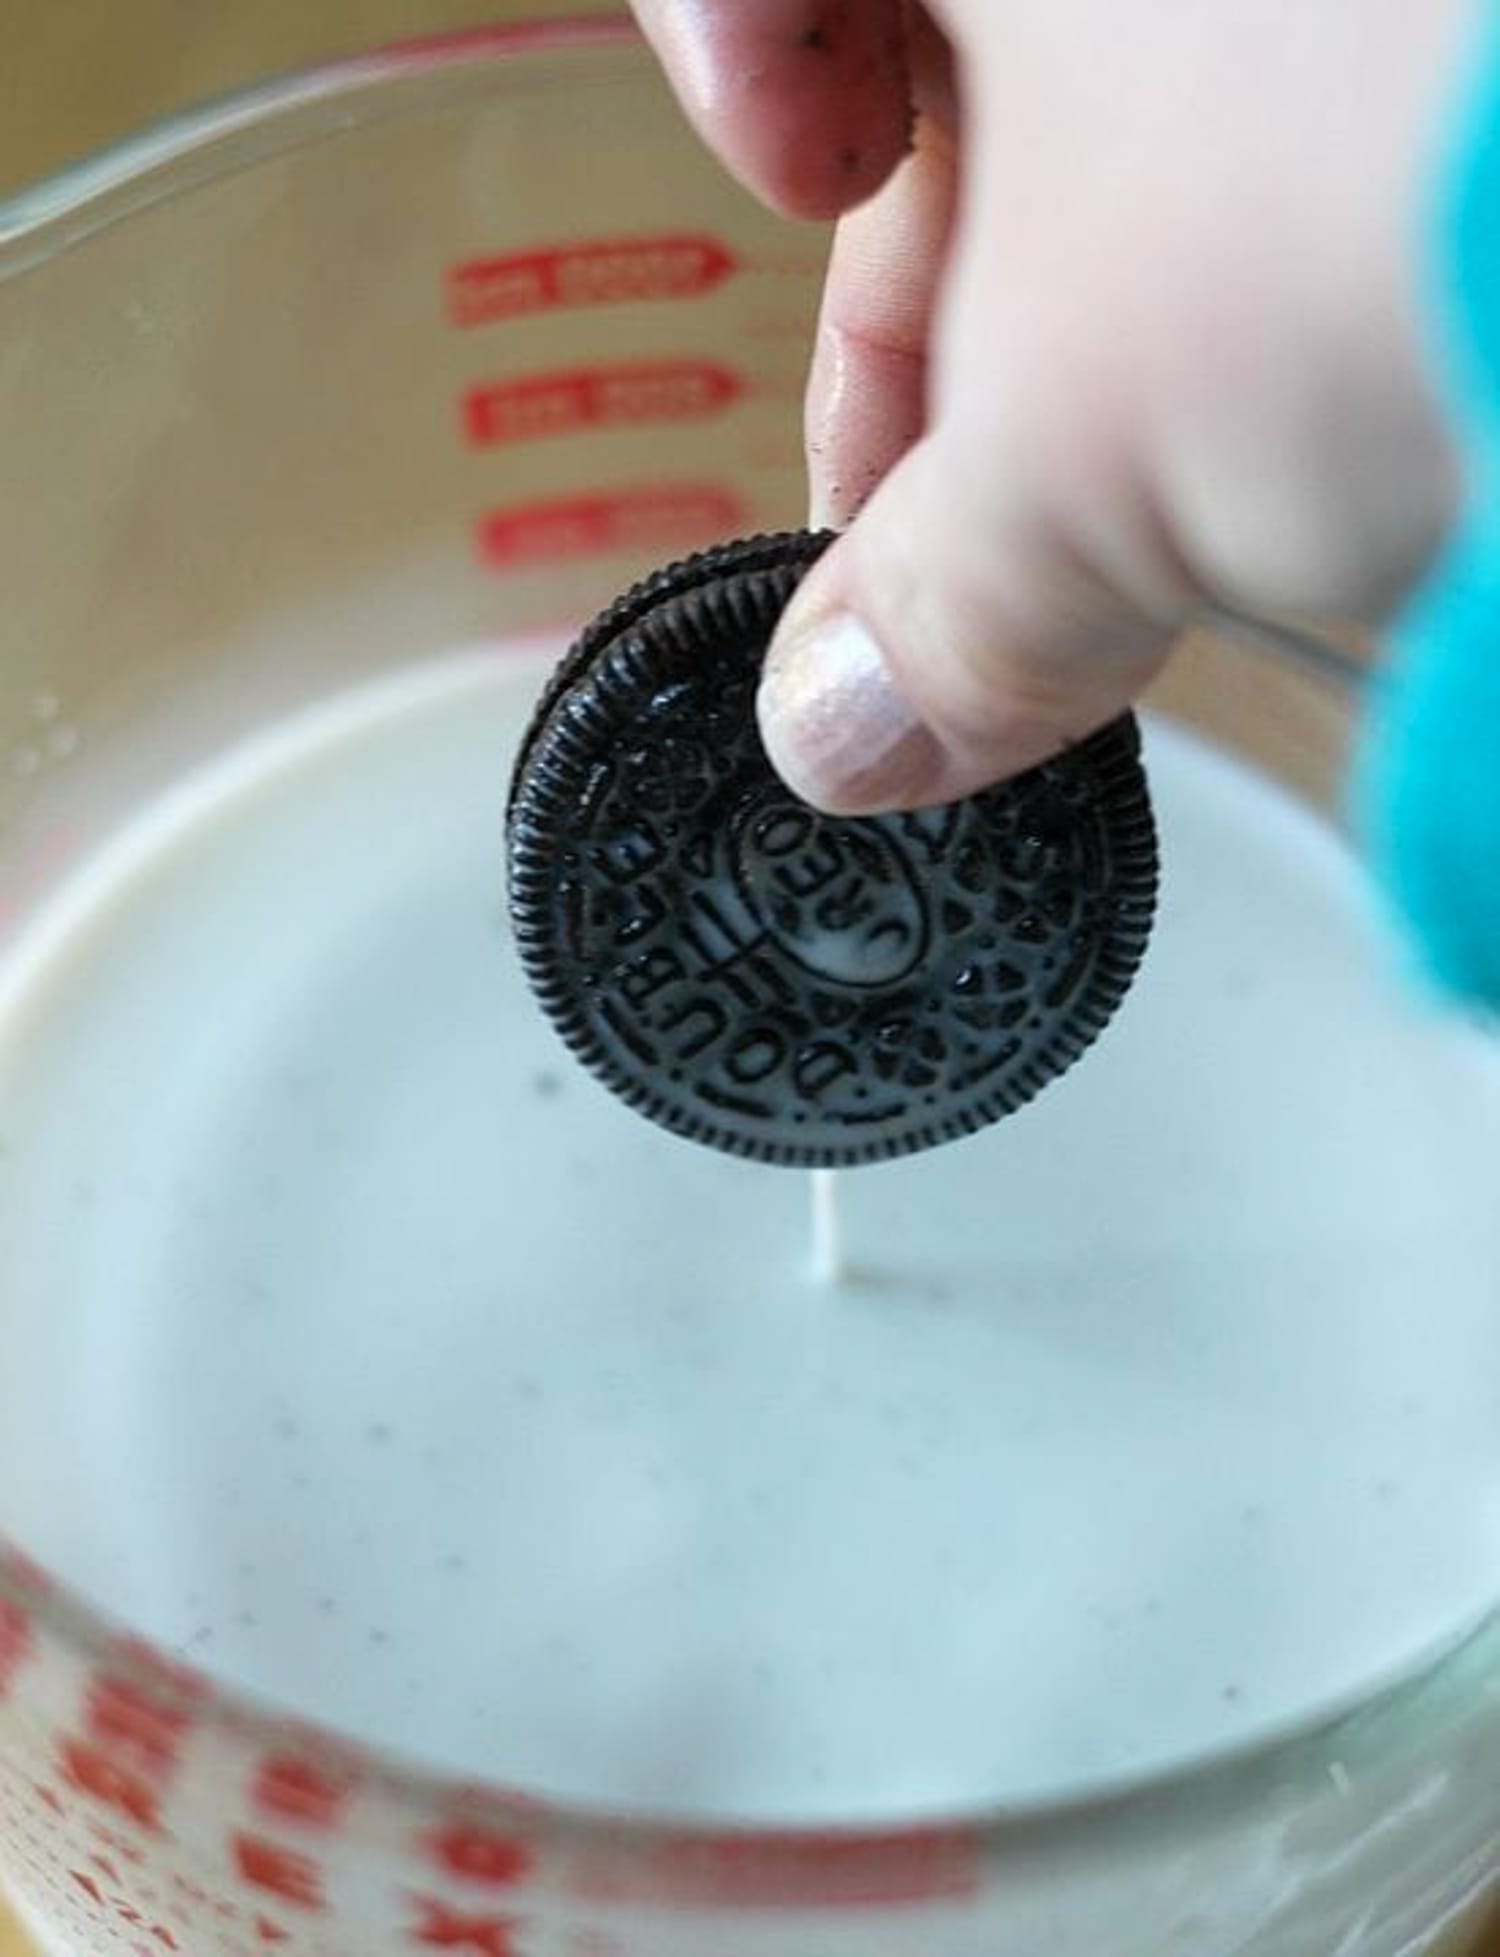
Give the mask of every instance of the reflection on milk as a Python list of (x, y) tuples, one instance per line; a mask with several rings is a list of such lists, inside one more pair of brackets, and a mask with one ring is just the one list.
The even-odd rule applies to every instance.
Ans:
[(1160, 925), (1140, 981), (1099, 1049), (1030, 1109), (963, 1144), (840, 1178), (841, 1245), (827, 1179), (817, 1185), (810, 1261), (806, 1178), (717, 1156), (650, 1129), (574, 1068), (524, 992), (503, 924), (501, 832), (509, 756), (538, 683), (532, 667), (462, 656), (308, 716), (186, 786), (117, 843), (0, 973), (0, 1290), (33, 1302), (0, 1380), (0, 1508), (47, 1565), (180, 1651), (283, 1702), (453, 1768), (587, 1800), (711, 1814), (848, 1819), (1076, 1791), (1282, 1725), (1431, 1654), (1490, 1603), (1500, 1537), (1500, 1215), (1493, 1194), (1500, 1102), (1492, 1061), (1394, 998), (1341, 843), (1268, 786), (1183, 736), (1155, 727), (1148, 746), (1166, 865)]

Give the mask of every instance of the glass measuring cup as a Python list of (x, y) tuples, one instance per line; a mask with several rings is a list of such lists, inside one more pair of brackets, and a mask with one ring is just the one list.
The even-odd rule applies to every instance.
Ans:
[[(8, 490), (0, 773), (0, 947), (22, 934), (66, 876), (145, 802), (230, 741), (411, 656), (413, 648), (566, 627), (653, 562), (726, 534), (801, 520), (799, 394), (822, 258), (821, 240), (761, 215), (697, 152), (625, 22), (525, 27), (395, 51), (274, 87), (145, 138), (0, 213), (0, 466)], [(47, 1569), (48, 1543), (26, 1538), (0, 1564), (0, 1867), (47, 1949), (378, 1954), (424, 1948), (502, 1957), (859, 1952), (965, 1957), (1038, 1950), (1095, 1957), (1477, 1950), (1473, 1915), (1499, 1861), (1492, 1776), (1500, 1631), (1488, 1626), (1430, 1672), (1293, 1738), (1087, 1803), (913, 1824), (735, 1828), (622, 1818), (450, 1778), (264, 1706), (99, 1614)], [(1353, 699), (1343, 667), (1280, 663), (1202, 639), (1178, 660), (1161, 703), (1318, 800), (1334, 791)], [(0, 1348), (11, 1352), (46, 1300), (0, 1297)]]

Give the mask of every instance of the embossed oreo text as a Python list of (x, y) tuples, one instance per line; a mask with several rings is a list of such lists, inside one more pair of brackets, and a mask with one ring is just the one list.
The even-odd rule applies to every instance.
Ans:
[(799, 803), (773, 773), (759, 738), (753, 702), (765, 647), (788, 596), (831, 538), (795, 533), (739, 540), (653, 574), (624, 594), (586, 628), (549, 680), (517, 757), (508, 822), (510, 912), (522, 961), (538, 998), (573, 1051), (632, 1106), (676, 1132), (739, 1155), (788, 1165), (851, 1164), (893, 1157), (971, 1132), (1026, 1103), (1093, 1041), (1125, 994), (1149, 937), (1156, 887), (1155, 836), (1134, 721), (1127, 717), (1027, 776), (944, 809), (863, 819), (831, 819)]
[(640, 716), (637, 738), (593, 767), (562, 864), (559, 894), (566, 950), (600, 1030), (654, 1074), (659, 1093), (738, 1117), (840, 1135), (909, 1113), (913, 1099), (935, 1110), (984, 1090), (1021, 1064), (1090, 977), (1108, 899), (1106, 830), (1087, 781), (1042, 771), (1014, 790), (946, 809), (850, 822), (816, 815), (770, 781), (751, 713), (751, 681), (744, 676), (711, 689), (673, 688)]

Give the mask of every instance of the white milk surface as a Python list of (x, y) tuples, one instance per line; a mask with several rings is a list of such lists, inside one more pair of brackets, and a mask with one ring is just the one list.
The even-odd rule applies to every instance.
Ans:
[(1154, 729), (1149, 754), (1164, 843), (1164, 911), (1140, 982), (1097, 1050), (1030, 1109), (972, 1141), (842, 1181), (853, 1277), (832, 1290), (809, 1275), (807, 1179), (722, 1158), (655, 1131), (583, 1077), (529, 1003), (503, 924), (501, 825), (509, 761), (537, 669), (458, 657), (304, 717), (184, 786), (84, 873), (0, 976), (0, 1522), (47, 1564), (144, 1630), (257, 1693), (455, 1769), (569, 1797), (721, 1816), (872, 1817), (1071, 1792), (1281, 1727), (1430, 1656), (1490, 1605), (1500, 1549), (1500, 1117), (1491, 1055), (1402, 1002), (1342, 843), (1280, 794), (1183, 736)]

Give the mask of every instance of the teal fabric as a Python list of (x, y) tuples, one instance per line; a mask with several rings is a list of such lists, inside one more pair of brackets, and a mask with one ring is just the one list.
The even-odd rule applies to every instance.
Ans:
[(1361, 811), (1377, 872), (1406, 925), (1424, 971), (1442, 992), (1489, 1017), (1500, 1015), (1500, 5), (1490, 0), (1469, 62), (1432, 213), (1426, 295), (1439, 376), (1466, 467), (1465, 507), (1441, 560), (1396, 626), (1388, 668), (1373, 703), (1359, 783)]

